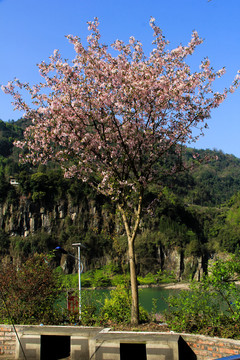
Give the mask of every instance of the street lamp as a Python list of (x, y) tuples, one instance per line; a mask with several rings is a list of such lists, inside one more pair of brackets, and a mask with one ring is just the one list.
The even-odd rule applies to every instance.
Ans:
[(59, 250), (61, 253), (66, 254), (78, 260), (78, 280), (79, 298), (79, 320), (81, 320), (81, 272), (82, 272), (80, 251), (81, 247), (86, 248), (85, 246), (80, 243), (76, 243), (71, 245), (74, 247), (77, 247), (78, 249), (78, 258), (77, 258), (59, 246), (55, 248), (55, 250)]
[(81, 246), (84, 247), (86, 247), (80, 243), (76, 243), (71, 245), (74, 247), (77, 247), (78, 249), (78, 280), (79, 296), (79, 320), (81, 320), (81, 270), (82, 272), (81, 265), (81, 256), (80, 252)]

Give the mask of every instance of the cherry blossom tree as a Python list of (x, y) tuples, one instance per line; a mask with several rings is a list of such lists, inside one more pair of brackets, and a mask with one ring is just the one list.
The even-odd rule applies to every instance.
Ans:
[[(16, 144), (20, 147), (28, 146), (29, 152), (23, 160), (44, 163), (50, 160), (58, 161), (64, 169), (67, 177), (76, 176), (111, 198), (116, 204), (121, 215), (127, 236), (131, 279), (132, 303), (132, 323), (138, 323), (138, 296), (134, 244), (141, 217), (145, 189), (158, 175), (157, 164), (161, 158), (167, 158), (170, 153), (178, 151), (180, 145), (194, 142), (203, 133), (212, 110), (221, 104), (229, 92), (233, 92), (238, 85), (238, 74), (229, 89), (225, 89), (222, 93), (212, 91), (213, 81), (224, 74), (225, 68), (214, 72), (207, 57), (201, 63), (199, 71), (192, 72), (185, 59), (188, 55), (192, 55), (196, 47), (203, 42), (194, 31), (190, 41), (186, 46), (181, 45), (171, 50), (167, 49), (168, 43), (152, 17), (150, 21), (154, 36), (153, 49), (149, 56), (145, 56), (142, 44), (132, 36), (127, 44), (117, 39), (110, 48), (100, 42), (100, 36), (97, 17), (93, 22), (88, 23), (90, 33), (85, 47), (80, 38), (70, 35), (66, 37), (74, 45), (76, 56), (72, 63), (63, 59), (56, 50), (48, 63), (43, 62), (38, 65), (43, 82), (31, 87), (28, 83), (22, 83), (18, 80), (10, 82), (3, 90), (13, 96), (15, 108), (25, 111), (25, 117), (32, 119), (32, 125), (25, 130), (25, 140)], [(23, 89), (30, 93), (32, 100), (31, 106), (26, 103), (22, 94)]]

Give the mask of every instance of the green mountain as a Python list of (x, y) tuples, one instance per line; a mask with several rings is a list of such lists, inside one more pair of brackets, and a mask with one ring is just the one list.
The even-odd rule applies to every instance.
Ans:
[[(15, 122), (0, 123), (0, 256), (26, 256), (32, 252), (48, 252), (59, 244), (70, 250), (72, 243), (80, 240), (87, 245), (85, 261), (88, 266), (100, 267), (111, 260), (120, 262), (123, 269), (127, 264), (127, 245), (122, 226), (115, 208), (105, 197), (96, 193), (87, 185), (76, 179), (65, 179), (59, 167), (52, 163), (47, 166), (40, 165), (36, 167), (17, 163), (19, 150), (13, 146), (14, 140), (21, 139), (28, 122), (22, 119)], [(164, 179), (161, 187), (152, 183), (146, 194), (144, 215), (136, 242), (139, 274), (145, 274), (151, 271), (156, 272), (160, 269), (174, 269), (182, 277), (186, 277), (197, 272), (200, 262), (203, 269), (208, 259), (216, 253), (224, 251), (237, 253), (240, 249), (240, 160), (232, 155), (225, 154), (221, 151), (209, 150), (195, 150), (188, 148), (182, 161), (187, 170)], [(193, 159), (196, 151), (201, 159), (209, 158), (200, 164)], [(66, 267), (71, 271), (70, 262)], [(196, 165), (191, 169), (193, 161)]]

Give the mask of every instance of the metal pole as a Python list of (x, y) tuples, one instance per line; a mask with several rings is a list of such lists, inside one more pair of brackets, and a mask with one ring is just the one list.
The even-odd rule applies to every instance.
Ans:
[(81, 320), (81, 270), (82, 272), (81, 263), (81, 256), (80, 252), (81, 246), (84, 248), (86, 248), (86, 246), (81, 244), (82, 243), (76, 243), (71, 245), (74, 247), (77, 247), (78, 249), (78, 258), (77, 258), (59, 246), (56, 247), (55, 250), (59, 250), (61, 253), (66, 254), (78, 260), (78, 280), (79, 298), (79, 320)]
[(78, 262), (79, 264), (78, 269), (78, 273), (79, 289), (79, 320), (81, 320), (81, 265), (80, 250), (80, 244), (78, 247)]
[(79, 297), (79, 320), (81, 320), (81, 255), (80, 253), (81, 243), (75, 243), (77, 244), (72, 244), (72, 246), (74, 246), (78, 248), (78, 281)]

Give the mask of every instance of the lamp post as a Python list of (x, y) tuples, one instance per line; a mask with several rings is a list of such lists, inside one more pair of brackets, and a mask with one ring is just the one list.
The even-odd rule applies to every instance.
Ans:
[(78, 280), (79, 296), (79, 320), (81, 320), (81, 246), (86, 247), (80, 243), (76, 243), (71, 245), (74, 247), (77, 247), (78, 249)]
[(81, 274), (82, 270), (81, 265), (81, 255), (80, 251), (81, 247), (86, 248), (85, 246), (80, 243), (76, 243), (71, 245), (74, 247), (77, 247), (78, 249), (78, 258), (77, 258), (59, 246), (54, 249), (57, 250), (64, 254), (66, 254), (78, 260), (78, 280), (79, 298), (79, 320), (81, 320)]

